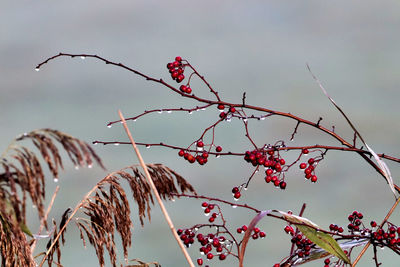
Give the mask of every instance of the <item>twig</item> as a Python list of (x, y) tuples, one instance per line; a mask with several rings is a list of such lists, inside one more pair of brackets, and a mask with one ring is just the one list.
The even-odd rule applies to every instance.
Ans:
[[(55, 199), (60, 187), (58, 186), (57, 186), (54, 192), (48, 207), (44, 216), (41, 220), (40, 227), (37, 233), (37, 235), (40, 235), (42, 230), (43, 230), (45, 223), (45, 221), (47, 221), (48, 216), (51, 210), (54, 203)], [(38, 239), (35, 239), (31, 247), (31, 253), (32, 255), (34, 251), (36, 246), (37, 240)]]
[(140, 164), (144, 170), (147, 181), (152, 189), (153, 193), (155, 196), (158, 202), (171, 231), (182, 251), (187, 261), (191, 267), (195, 267), (190, 256), (187, 251), (180, 239), (174, 226), (164, 205), (156, 187), (154, 183), (139, 151), (135, 143), (130, 131), (122, 114), (120, 110), (119, 112), (118, 110), (119, 116), (123, 124), (125, 130), (139, 160)]

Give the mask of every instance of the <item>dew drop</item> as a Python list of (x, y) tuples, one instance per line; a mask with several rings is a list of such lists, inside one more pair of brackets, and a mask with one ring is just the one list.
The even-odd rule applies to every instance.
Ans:
[(246, 191), (249, 189), (246, 187), (242, 188)]
[[(237, 205), (232, 205), (232, 208), (235, 208), (233, 209), (237, 208)], [(236, 202), (238, 199), (235, 199)]]
[(216, 158), (219, 158), (220, 156), (221, 155), (216, 155)]
[(207, 109), (205, 108), (201, 108), (202, 111), (205, 111)]
[(114, 143), (115, 146), (119, 146), (121, 144), (117, 143)]
[(176, 201), (175, 198), (172, 198), (171, 201), (174, 202)]
[(196, 232), (200, 229), (196, 227), (194, 229), (195, 233)]
[(88, 166), (89, 169), (93, 167), (92, 163), (91, 165), (90, 163)]
[(258, 168), (256, 171), (255, 169), (255, 173), (259, 172)]
[(231, 122), (231, 118), (228, 118), (227, 117), (226, 122)]
[(136, 122), (137, 120), (138, 119), (133, 119), (133, 122)]
[(35, 71), (38, 72), (40, 71), (40, 68), (35, 68)]
[(97, 145), (99, 143), (97, 142), (93, 142), (93, 145)]
[(34, 209), (36, 209), (36, 205), (33, 204), (32, 207)]
[(203, 147), (197, 147), (197, 151), (203, 151)]
[(159, 110), (158, 113), (161, 114), (164, 112), (161, 110)]
[(249, 120), (247, 118), (243, 118), (243, 121), (246, 122)]
[(380, 247), (381, 250), (384, 250), (384, 247)]
[(87, 57), (84, 56), (79, 57), (83, 60)]
[(260, 120), (265, 120), (265, 117), (261, 117)]
[(112, 127), (112, 124), (108, 124), (107, 127), (110, 128)]
[(169, 114), (173, 112), (170, 110), (168, 110), (167, 113), (169, 113)]
[(188, 114), (192, 114), (194, 112), (190, 111), (189, 110)]
[(59, 180), (58, 178), (54, 178), (53, 180), (56, 184)]
[(79, 166), (77, 165), (74, 166), (75, 170), (79, 170)]
[(264, 239), (266, 237), (260, 237), (260, 239)]
[(204, 213), (204, 214), (207, 218), (210, 214), (211, 213)]

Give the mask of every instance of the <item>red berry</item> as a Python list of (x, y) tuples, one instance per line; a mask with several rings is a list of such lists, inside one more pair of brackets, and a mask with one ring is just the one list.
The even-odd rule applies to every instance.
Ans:
[(171, 77), (174, 79), (176, 79), (179, 75), (178, 71), (174, 71), (171, 73)]
[(327, 265), (331, 264), (330, 263), (330, 259), (328, 258), (324, 260), (324, 263)]
[(202, 157), (206, 159), (207, 157), (208, 159), (208, 155), (209, 156), (207, 152), (203, 152), (202, 155)]
[(207, 208), (208, 207), (208, 203), (207, 202), (203, 202), (202, 205), (202, 207)]
[(204, 211), (205, 214), (208, 214), (212, 211), (208, 208), (206, 208)]
[(275, 180), (274, 183), (274, 184), (276, 187), (280, 186), (280, 181), (279, 180)]
[(311, 176), (311, 182), (315, 183), (317, 180), (318, 179), (316, 175), (312, 175), (314, 176)]
[(178, 83), (182, 82), (184, 80), (185, 76), (183, 74), (179, 74), (177, 78), (176, 78)]
[(175, 57), (175, 61), (180, 62), (182, 61), (182, 58), (180, 56), (176, 56), (178, 57)]
[(252, 237), (254, 240), (257, 239), (258, 239), (258, 234), (253, 234)]
[(256, 233), (259, 233), (260, 231), (261, 230), (257, 227), (256, 227), (252, 230)]
[(220, 260), (225, 260), (226, 259), (226, 255), (224, 254), (220, 254), (219, 257)]
[(240, 192), (236, 192), (234, 195), (235, 200), (236, 199), (239, 199), (241, 196)]
[(220, 110), (224, 110), (225, 106), (222, 104), (218, 104), (217, 108)]
[(213, 223), (215, 221), (215, 217), (210, 217), (209, 220), (210, 223)]
[(207, 259), (211, 260), (214, 256), (212, 253), (208, 253), (207, 255)]
[(233, 195), (234, 194), (238, 192), (239, 192), (239, 188), (238, 187), (234, 187), (232, 190)]
[(282, 190), (284, 190), (285, 189), (287, 184), (285, 183), (287, 182), (281, 181), (279, 185)]
[(202, 141), (198, 141), (197, 143), (197, 147), (203, 147), (204, 145), (204, 143)]
[(312, 173), (312, 170), (309, 168), (308, 168), (304, 170), (304, 173), (307, 175)]
[(235, 107), (230, 107), (229, 111), (232, 113), (235, 113), (236, 111)]
[(274, 267), (280, 267), (280, 265), (281, 264), (277, 263), (272, 266)]
[(216, 148), (216, 152), (221, 152), (222, 151), (222, 147), (221, 146), (217, 146)]
[(183, 85), (182, 86), (181, 84), (180, 89), (182, 92), (186, 92), (187, 86)]
[(309, 152), (309, 150), (307, 149), (302, 149), (302, 153), (304, 154), (308, 154)]
[(173, 68), (173, 63), (168, 63), (167, 66), (168, 70), (169, 69)]
[(225, 118), (226, 117), (226, 113), (225, 112), (221, 112), (219, 115), (220, 118)]
[(266, 173), (267, 176), (269, 176), (273, 174), (273, 170), (271, 169), (267, 169), (265, 173)]
[(214, 209), (215, 205), (213, 204), (209, 204), (208, 207), (210, 210)]
[(237, 233), (240, 233), (238, 234), (242, 233), (242, 229), (241, 228), (237, 228)]
[(284, 164), (286, 163), (284, 159), (280, 159), (279, 163), (282, 165), (286, 165)]
[(192, 92), (192, 89), (189, 87), (186, 88), (186, 93), (189, 94)]
[(249, 228), (245, 225), (243, 225), (242, 228), (243, 231), (245, 231)]
[(308, 162), (311, 166), (315, 161), (314, 158), (310, 158), (308, 161)]
[(305, 163), (301, 163), (300, 165), (300, 169), (305, 169), (307, 166), (307, 164)]
[(203, 259), (199, 258), (197, 259), (197, 263), (199, 266), (203, 265)]
[(180, 150), (178, 154), (180, 157), (183, 157), (185, 153), (183, 150)]
[(265, 179), (266, 182), (269, 183), (271, 182), (272, 178), (271, 176), (266, 176)]
[(264, 232), (260, 232), (260, 234), (259, 234), (261, 238), (265, 238), (266, 237), (266, 233)]

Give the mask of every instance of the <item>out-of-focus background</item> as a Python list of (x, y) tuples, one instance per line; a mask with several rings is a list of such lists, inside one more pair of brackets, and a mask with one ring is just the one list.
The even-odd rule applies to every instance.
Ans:
[[(38, 128), (49, 127), (61, 130), (89, 142), (96, 140), (127, 140), (120, 124), (108, 129), (106, 123), (117, 118), (118, 108), (128, 117), (140, 113), (146, 109), (165, 107), (191, 107), (195, 104), (158, 85), (147, 82), (131, 73), (92, 59), (59, 58), (36, 73), (34, 66), (45, 58), (61, 52), (97, 54), (140, 70), (152, 76), (169, 79), (165, 64), (178, 55), (191, 61), (226, 101), (241, 102), (242, 92), (247, 91), (247, 103), (296, 114), (315, 121), (321, 116), (325, 127), (335, 126), (337, 131), (351, 141), (352, 133), (345, 121), (322, 93), (306, 68), (307, 62), (332, 96), (352, 120), (370, 146), (377, 152), (399, 156), (400, 140), (399, 106), (400, 62), (400, 3), (395, 1), (154, 1), (0, 1), (0, 151), (5, 150), (8, 144), (16, 135)], [(261, 175), (257, 176), (241, 200), (260, 209), (299, 210), (304, 201), (308, 205), (304, 215), (324, 228), (333, 222), (346, 227), (348, 214), (355, 209), (364, 213), (366, 223), (373, 219), (379, 221), (385, 216), (394, 199), (385, 181), (356, 154), (331, 151), (317, 168), (318, 181), (315, 185), (305, 180), (296, 167), (287, 174), (288, 188), (283, 192), (264, 182)], [(241, 158), (231, 157), (212, 158), (205, 167), (190, 165), (177, 156), (177, 152), (161, 148), (142, 149), (145, 161), (164, 163), (186, 177), (200, 193), (232, 200), (230, 188), (245, 181), (253, 169)], [(137, 141), (148, 142), (163, 142), (185, 146), (197, 139), (203, 129), (214, 121), (218, 113), (215, 108), (191, 114), (156, 114), (129, 124)], [(135, 227), (130, 257), (159, 262), (164, 266), (187, 266), (157, 208), (153, 209), (152, 222), (141, 228), (133, 205)], [(251, 241), (247, 250), (246, 266), (271, 266), (289, 254), (290, 240), (283, 230), (284, 224), (268, 217), (259, 224), (267, 234), (267, 239)], [(65, 209), (76, 204), (92, 186), (107, 174), (98, 168), (76, 170), (68, 163), (58, 182), (61, 188), (51, 215), (58, 220)], [(250, 130), (257, 144), (273, 143), (280, 139), (288, 142), (296, 122), (276, 117), (260, 122), (251, 122)], [(98, 266), (93, 248), (83, 249), (78, 233), (72, 224), (67, 233), (67, 242), (63, 249), (63, 266)], [(202, 214), (199, 200), (180, 200), (167, 205), (177, 227), (187, 227), (208, 220)], [(233, 121), (217, 129), (216, 143), (235, 151), (250, 149), (240, 122)], [(110, 172), (137, 162), (129, 146), (95, 146)], [(332, 139), (302, 125), (293, 144), (337, 144)], [(232, 229), (248, 223), (254, 214), (243, 210), (223, 207)], [(377, 252), (385, 266), (398, 266), (399, 257), (387, 249)], [(236, 266), (232, 256), (224, 262), (211, 261), (209, 266)], [(395, 182), (399, 183), (399, 167), (389, 162)], [(30, 228), (35, 232), (38, 226), (37, 218), (31, 210)], [(361, 261), (360, 266), (373, 266), (370, 252)], [(188, 249), (194, 259), (199, 258), (198, 246)], [(390, 220), (400, 225), (400, 214), (397, 209)], [(199, 95), (210, 96), (205, 87), (195, 88)], [(283, 156), (288, 160), (296, 158), (298, 153), (288, 153)], [(48, 197), (56, 186), (49, 178)], [(321, 260), (308, 266), (322, 266)]]

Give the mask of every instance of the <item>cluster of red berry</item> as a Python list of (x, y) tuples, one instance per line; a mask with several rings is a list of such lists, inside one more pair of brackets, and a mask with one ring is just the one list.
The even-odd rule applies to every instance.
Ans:
[[(262, 231), (257, 227), (256, 226), (253, 230), (252, 237), (254, 240), (260, 238), (262, 239), (266, 237), (266, 233)], [(237, 233), (241, 234), (242, 233), (246, 232), (248, 228), (246, 225), (242, 225), (244, 226), (237, 228)]]
[[(389, 225), (386, 231), (382, 229), (372, 232), (372, 239), (377, 243), (381, 243), (382, 245), (386, 245), (390, 247), (397, 247), (397, 250), (400, 249), (400, 227), (398, 227), (394, 225)], [(370, 226), (376, 227), (376, 222), (372, 221)], [(397, 233), (397, 237), (396, 239), (396, 235)]]
[(184, 66), (182, 63), (182, 58), (178, 56), (177, 56), (174, 61), (167, 64), (167, 67), (171, 75), (172, 79), (179, 83), (185, 78), (184, 74)]
[[(200, 249), (201, 254), (206, 255), (206, 258), (209, 260), (213, 259), (215, 255), (212, 252), (213, 248), (216, 252), (216, 255), (218, 255), (219, 260), (225, 260), (227, 256), (227, 254), (222, 252), (226, 249), (224, 245), (226, 240), (224, 236), (218, 236), (218, 237), (211, 233), (205, 236), (201, 234), (198, 234), (197, 237), (198, 242), (202, 244), (202, 246)], [(196, 263), (200, 266), (204, 263), (202, 258), (198, 258)]]
[[(178, 154), (180, 157), (184, 157), (185, 160), (189, 161), (189, 163), (193, 163), (197, 161), (200, 165), (203, 165), (207, 163), (208, 161), (209, 154), (207, 151), (203, 151), (205, 144), (203, 143), (204, 142), (200, 140), (196, 142), (197, 151), (199, 151), (194, 154), (196, 155), (193, 155), (188, 152), (185, 152), (182, 148), (178, 153)], [(220, 152), (222, 151), (222, 147), (220, 146), (216, 146), (215, 151), (219, 153)]]
[[(349, 232), (353, 233), (356, 232), (361, 232), (362, 235), (368, 236), (372, 239), (373, 243), (383, 247), (386, 246), (392, 247), (396, 247), (396, 249), (400, 249), (400, 228), (391, 223), (387, 222), (387, 227), (386, 231), (383, 229), (378, 229), (374, 231), (366, 227), (365, 226), (362, 221), (363, 217), (362, 213), (355, 211), (349, 215), (347, 219), (351, 222), (348, 225)], [(369, 225), (373, 228), (377, 227), (377, 223), (375, 221), (371, 221)]]
[(297, 248), (296, 252), (295, 250), (296, 255), (300, 258), (306, 257), (310, 255), (310, 252), (311, 248), (314, 244), (312, 241), (307, 238), (302, 234), (298, 233), (299, 234), (293, 234), (292, 237), (291, 242), (295, 244)]
[(359, 212), (355, 211), (347, 217), (350, 222), (347, 227), (348, 227), (349, 232), (353, 233), (354, 232), (358, 232), (360, 231), (360, 227), (362, 223), (361, 219), (363, 218), (363, 214)]
[(220, 103), (217, 107), (220, 112), (219, 117), (222, 119), (226, 118), (229, 113), (233, 114), (234, 113), (236, 112), (236, 108), (234, 107), (229, 107), (229, 108), (226, 112), (225, 109), (225, 105), (221, 104)]
[(268, 183), (272, 182), (276, 187), (280, 187), (281, 189), (285, 189), (287, 184), (284, 180), (279, 178), (279, 177), (282, 172), (282, 168), (286, 163), (284, 159), (279, 156), (278, 152), (275, 156), (275, 150), (258, 150), (256, 149), (252, 151), (246, 151), (244, 157), (245, 161), (249, 162), (254, 166), (263, 166), (266, 168), (265, 173), (266, 174), (265, 181)]
[[(204, 202), (202, 203), (202, 207), (204, 210), (204, 214), (207, 216), (209, 216), (211, 212), (215, 207), (215, 205), (210, 203)], [(214, 212), (211, 215), (210, 219), (209, 217), (209, 222), (212, 223), (213, 223), (218, 216), (218, 213)]]
[[(178, 228), (177, 232), (181, 239), (187, 247), (194, 243), (196, 236), (197, 242), (201, 244), (200, 251), (201, 254), (206, 256), (207, 260), (212, 260), (216, 255), (221, 260), (225, 260), (227, 256), (228, 252), (223, 251), (229, 251), (226, 246), (227, 244), (231, 244), (231, 241), (227, 240), (223, 235), (218, 236), (214, 234), (210, 233), (206, 235), (199, 233), (196, 235), (192, 229), (187, 229), (183, 230)], [(197, 258), (197, 265), (202, 266), (204, 262), (202, 258)], [(213, 249), (215, 251), (213, 254)]]
[[(301, 168), (299, 169), (304, 169), (305, 178), (311, 180), (311, 182), (315, 183), (318, 179), (316, 175), (315, 174), (315, 169), (318, 162), (314, 158), (310, 158), (308, 161), (308, 166), (307, 163), (301, 163), (299, 167)], [(302, 152), (303, 154), (307, 154), (309, 153), (308, 149), (303, 149)]]

